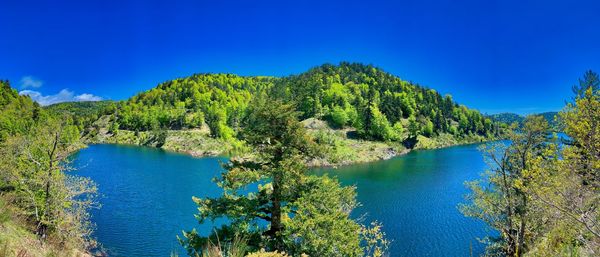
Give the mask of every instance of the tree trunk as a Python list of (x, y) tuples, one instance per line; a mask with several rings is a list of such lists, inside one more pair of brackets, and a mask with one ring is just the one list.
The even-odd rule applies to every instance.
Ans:
[(271, 219), (270, 229), (268, 233), (274, 240), (274, 250), (278, 250), (283, 251), (283, 246), (281, 240), (282, 223), (281, 220), (281, 175), (279, 172), (275, 172), (273, 179), (273, 190), (271, 200), (272, 202)]
[(50, 185), (52, 178), (52, 172), (54, 168), (54, 161), (56, 150), (58, 145), (59, 137), (59, 133), (56, 133), (55, 136), (52, 148), (48, 152), (48, 156), (49, 158), (47, 178), (45, 186), (45, 206), (44, 215), (39, 222), (38, 227), (38, 233), (42, 238), (46, 237), (48, 225), (46, 221), (48, 221), (51, 219), (50, 214)]
[(507, 238), (506, 237), (507, 244), (507, 248), (506, 250), (507, 256), (511, 256), (515, 255), (516, 249), (516, 238), (514, 234), (515, 233), (512, 222), (513, 218), (513, 213), (511, 188), (508, 182), (506, 170), (503, 166), (499, 168), (502, 173), (503, 183), (503, 187), (505, 192), (507, 219), (507, 234), (506, 232)]
[[(521, 216), (520, 228), (519, 229), (518, 240), (517, 251), (516, 256), (521, 256), (524, 250), (524, 243), (525, 229), (526, 223), (525, 218), (525, 214), (524, 212)], [(523, 203), (526, 208), (527, 205), (527, 200), (525, 195), (523, 195)]]

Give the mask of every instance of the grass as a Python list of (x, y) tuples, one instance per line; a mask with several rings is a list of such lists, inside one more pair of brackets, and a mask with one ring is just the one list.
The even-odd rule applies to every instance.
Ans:
[(51, 257), (53, 256), (70, 257), (91, 256), (80, 249), (65, 249), (57, 247), (40, 240), (32, 231), (32, 227), (28, 222), (17, 215), (20, 211), (11, 205), (4, 196), (0, 195), (0, 257)]
[[(197, 129), (174, 130), (158, 131), (142, 131), (138, 132), (126, 130), (118, 130), (115, 134), (108, 132), (109, 116), (104, 116), (94, 123), (95, 129), (87, 135), (84, 139), (87, 143), (104, 143), (119, 144), (140, 145), (158, 147), (170, 151), (185, 153), (194, 156), (209, 156), (224, 155), (244, 148), (238, 140), (225, 140), (211, 137), (208, 128), (205, 127)], [(161, 133), (166, 133), (163, 138)]]
[(399, 143), (393, 142), (372, 141), (360, 139), (355, 136), (356, 131), (350, 128), (342, 129), (334, 129), (328, 126), (325, 122), (314, 119), (308, 119), (303, 122), (309, 133), (313, 135), (319, 145), (323, 147), (324, 157), (309, 161), (309, 166), (334, 166), (347, 165), (355, 163), (361, 163), (374, 161), (388, 159), (400, 154), (407, 152), (407, 149)]
[[(125, 130), (119, 130), (114, 134), (108, 132), (109, 116), (104, 116), (93, 124), (97, 128), (84, 139), (89, 143), (106, 143), (140, 145), (159, 147), (165, 150), (184, 153), (194, 156), (207, 156), (226, 155), (238, 152), (244, 152), (248, 150), (240, 140), (225, 140), (211, 137), (208, 128), (204, 126), (198, 129), (168, 130), (164, 132), (154, 131), (147, 131), (137, 132)], [(319, 158), (308, 160), (308, 166), (337, 166), (369, 162), (388, 159), (410, 151), (400, 142), (388, 142), (364, 140), (354, 136), (356, 132), (353, 128), (333, 129), (324, 121), (313, 118), (302, 121), (310, 134), (314, 136), (318, 144), (323, 147), (323, 156)], [(461, 137), (456, 137), (450, 134), (444, 133), (431, 138), (419, 135), (413, 149), (433, 149), (462, 144), (481, 142), (488, 140), (484, 137), (476, 135), (469, 135)]]
[(456, 137), (450, 134), (443, 133), (434, 137), (430, 138), (420, 135), (417, 138), (417, 143), (413, 149), (434, 149), (446, 147), (455, 145), (475, 143), (487, 141), (490, 139), (482, 136), (476, 135), (469, 135), (462, 137)]

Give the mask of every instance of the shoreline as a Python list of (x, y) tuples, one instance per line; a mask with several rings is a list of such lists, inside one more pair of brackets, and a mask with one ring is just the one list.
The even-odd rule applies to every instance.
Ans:
[[(445, 147), (496, 140), (496, 138), (470, 134), (459, 136), (446, 133), (438, 134), (431, 138), (419, 135), (411, 139), (406, 131), (402, 136), (403, 140), (395, 141), (375, 141), (358, 138), (356, 130), (350, 127), (335, 129), (330, 126), (325, 121), (313, 118), (300, 121), (318, 145), (322, 147), (322, 156), (305, 161), (308, 167), (336, 167), (385, 160), (404, 155), (413, 150), (428, 149), (437, 149)], [(243, 142), (236, 139), (227, 140), (211, 137), (209, 128), (204, 124), (198, 128), (190, 129), (141, 131), (120, 130), (108, 131), (110, 116), (103, 116), (95, 122), (95, 129), (88, 130), (81, 140), (84, 144), (92, 144), (99, 143), (154, 147), (171, 152), (185, 154), (196, 158), (220, 156), (230, 156), (252, 152)]]
[[(496, 138), (479, 141), (471, 140), (464, 142), (460, 142), (453, 144), (446, 144), (431, 148), (405, 148), (398, 150), (391, 146), (383, 151), (369, 151), (371, 158), (363, 159), (348, 159), (333, 163), (329, 161), (325, 158), (308, 160), (306, 163), (309, 168), (334, 168), (345, 166), (388, 160), (396, 157), (403, 156), (415, 150), (434, 150), (457, 146), (476, 144), (496, 141)], [(227, 153), (227, 151), (220, 151), (196, 149), (175, 149), (168, 147), (168, 148), (150, 145), (139, 144), (124, 142), (109, 142), (104, 141), (100, 142), (85, 142), (79, 147), (73, 150), (73, 153), (79, 150), (86, 148), (90, 145), (98, 144), (121, 145), (125, 146), (144, 147), (156, 148), (168, 152), (187, 155), (194, 158), (215, 157), (231, 157), (232, 155)], [(366, 142), (384, 143), (385, 142), (371, 141)]]

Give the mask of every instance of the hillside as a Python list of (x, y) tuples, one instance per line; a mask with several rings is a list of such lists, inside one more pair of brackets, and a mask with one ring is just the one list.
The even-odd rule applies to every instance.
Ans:
[(66, 113), (74, 115), (83, 116), (91, 116), (95, 115), (98, 116), (105, 113), (109, 108), (116, 108), (116, 102), (108, 100), (103, 101), (96, 101), (74, 102), (64, 102), (50, 105), (42, 107), (50, 112), (58, 114), (59, 113)]
[[(350, 156), (341, 153), (358, 144), (351, 140), (360, 140), (364, 146), (367, 142), (379, 142), (387, 147), (372, 147), (391, 154), (372, 153), (373, 156), (392, 156), (411, 148), (433, 148), (469, 142), (477, 142), (499, 137), (503, 125), (494, 122), (477, 111), (456, 103), (450, 95), (443, 96), (436, 91), (401, 79), (373, 66), (354, 63), (341, 63), (337, 65), (325, 64), (300, 74), (281, 78), (273, 77), (246, 77), (229, 74), (198, 74), (165, 82), (150, 90), (139, 94), (120, 104), (112, 114), (93, 125), (98, 129), (88, 136), (89, 142), (105, 142), (154, 145), (185, 152), (219, 154), (237, 148), (243, 148), (243, 135), (239, 134), (243, 126), (247, 108), (255, 97), (271, 97), (295, 105), (303, 120), (312, 119), (327, 121), (326, 128), (311, 131), (329, 148), (331, 153), (326, 163), (348, 163), (374, 160), (370, 157)], [(211, 145), (222, 145), (216, 148), (204, 149), (207, 142)], [(195, 143), (188, 143), (200, 137), (207, 137)], [(173, 141), (188, 142), (184, 145)], [(183, 130), (186, 139), (181, 138)]]
[(11, 87), (9, 82), (0, 80), (0, 142), (3, 142), (7, 137), (26, 132), (32, 125), (34, 121), (40, 114), (40, 106), (28, 97), (20, 96), (16, 90)]
[(92, 124), (104, 115), (111, 114), (115, 112), (118, 103), (113, 101), (88, 101), (86, 102), (64, 102), (42, 107), (50, 114), (56, 116), (60, 115), (68, 117), (73, 120), (73, 124), (77, 126), (79, 130), (85, 133), (89, 132)]
[[(516, 123), (520, 126), (525, 121), (525, 116), (513, 113), (500, 113), (498, 114), (487, 115), (487, 117), (495, 121), (504, 123), (509, 124)], [(548, 122), (551, 128), (560, 132), (561, 128), (560, 123), (556, 118), (558, 112), (543, 112), (545, 113), (532, 114), (535, 115), (539, 115), (545, 118)]]
[(487, 115), (487, 117), (493, 120), (504, 123), (509, 124), (516, 123), (520, 124), (524, 121), (525, 117), (521, 115), (513, 113), (497, 113), (499, 114), (495, 114)]
[[(39, 217), (46, 213), (45, 209), (72, 211), (76, 208), (65, 207), (71, 205), (70, 194), (60, 194), (62, 201), (44, 203), (45, 199), (57, 199), (49, 197), (47, 192), (64, 192), (72, 189), (74, 183), (66, 184), (63, 175), (55, 174), (50, 178), (47, 174), (48, 170), (56, 171), (62, 169), (62, 164), (55, 164), (66, 159), (57, 157), (48, 157), (45, 153), (50, 153), (53, 145), (55, 149), (65, 149), (67, 153), (82, 145), (76, 142), (68, 142), (70, 138), (79, 138), (79, 131), (73, 126), (65, 126), (55, 130), (49, 128), (57, 128), (51, 121), (54, 115), (48, 112), (33, 101), (27, 96), (19, 95), (17, 91), (11, 87), (9, 81), (0, 81), (0, 256), (91, 256), (85, 252), (86, 247), (78, 243), (85, 241), (83, 233), (74, 233), (67, 237), (62, 237), (61, 233), (74, 232), (80, 232), (72, 229), (71, 225), (78, 226), (78, 219), (69, 214), (55, 212), (52, 216), (42, 221)], [(57, 221), (61, 221), (61, 232), (51, 230), (43, 236), (39, 232), (40, 224), (52, 224)], [(67, 123), (63, 116), (56, 116), (61, 121)], [(53, 138), (57, 144), (49, 143)], [(55, 226), (48, 225), (52, 230)], [(48, 166), (49, 161), (53, 164)], [(53, 133), (43, 133), (49, 131)]]

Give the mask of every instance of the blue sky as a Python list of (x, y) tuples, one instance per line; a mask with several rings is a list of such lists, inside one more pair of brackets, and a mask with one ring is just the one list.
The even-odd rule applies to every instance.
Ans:
[(373, 64), (405, 79), (451, 94), (461, 103), (488, 113), (509, 112), (526, 113), (559, 110), (570, 96), (570, 87), (589, 68), (600, 72), (600, 3), (596, 1), (298, 1), (155, 1), (20, 1), (1, 0), (0, 8), (0, 78), (11, 80), (13, 86), (28, 92), (44, 103), (67, 100), (125, 99), (137, 93), (151, 88), (160, 82), (201, 72), (223, 72), (244, 75), (269, 75), (280, 76), (299, 73), (326, 62), (352, 61)]

